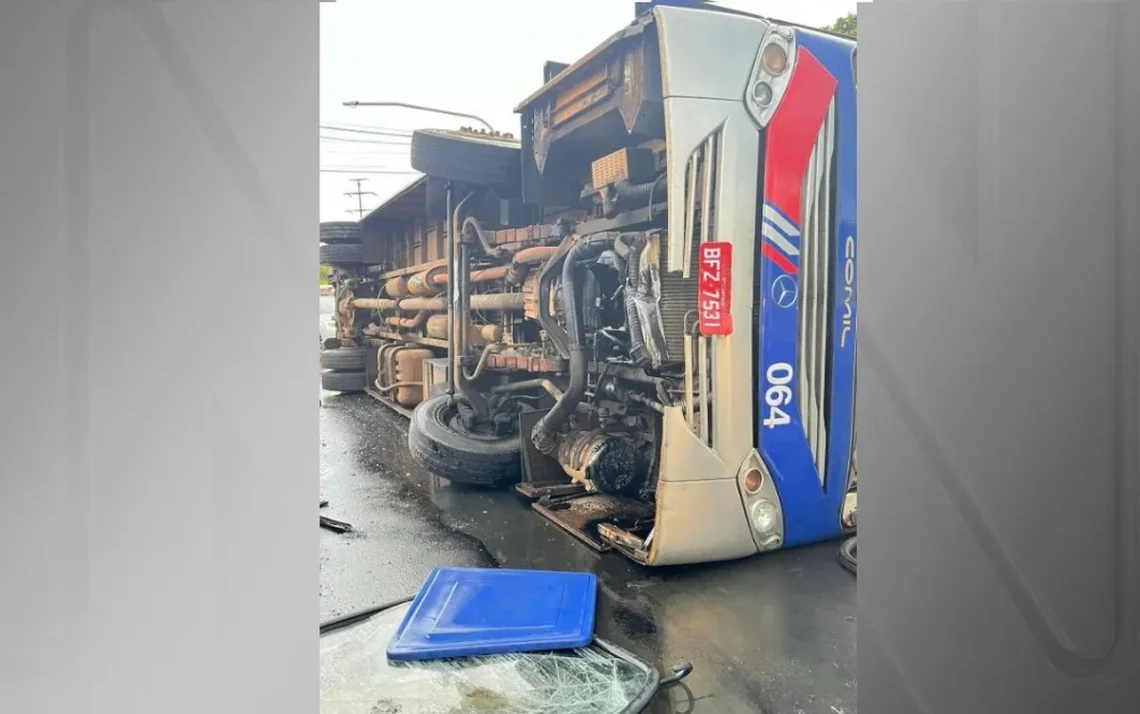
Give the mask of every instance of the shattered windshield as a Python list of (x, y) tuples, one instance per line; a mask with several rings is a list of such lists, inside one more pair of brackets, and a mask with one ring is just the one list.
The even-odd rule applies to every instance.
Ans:
[(656, 674), (647, 665), (622, 658), (595, 646), (570, 652), (487, 656), (424, 662), (388, 662), (384, 652), (409, 605), (404, 604), (379, 613), (366, 620), (320, 635), (321, 714), (614, 714), (641, 709), (635, 705), (656, 687)]

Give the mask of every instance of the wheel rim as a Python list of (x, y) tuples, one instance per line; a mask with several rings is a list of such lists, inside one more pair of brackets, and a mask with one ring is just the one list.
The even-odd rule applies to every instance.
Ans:
[[(449, 399), (449, 403), (445, 404), (439, 415), (439, 421), (449, 430), (464, 437), (485, 442), (496, 442), (515, 437), (516, 433), (498, 434), (493, 434), (484, 429), (473, 430), (469, 429), (464, 422), (458, 405), (459, 401)], [(489, 427), (489, 424), (479, 424), (483, 427)]]

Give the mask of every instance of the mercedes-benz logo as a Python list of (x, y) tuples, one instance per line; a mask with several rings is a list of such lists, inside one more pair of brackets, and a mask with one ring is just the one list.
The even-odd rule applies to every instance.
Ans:
[(798, 297), (798, 284), (795, 278), (787, 274), (782, 274), (773, 281), (771, 288), (771, 296), (774, 302), (778, 307), (785, 308), (790, 308), (795, 305)]

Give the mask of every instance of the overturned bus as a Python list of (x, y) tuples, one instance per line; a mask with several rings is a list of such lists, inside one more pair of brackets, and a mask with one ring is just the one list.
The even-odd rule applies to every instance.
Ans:
[(333, 267), (339, 334), (321, 354), (325, 389), (366, 392), (409, 418), (408, 447), (417, 463), (455, 484), (513, 487), (547, 517), (597, 550), (616, 550), (647, 566), (722, 560), (841, 537), (852, 530), (856, 479), (854, 414), (857, 294), (855, 42), (815, 30), (724, 9), (654, 6), (573, 65), (546, 64), (545, 84), (516, 108), (522, 119), (519, 137), (475, 130), (414, 132), (411, 165), (424, 175), (354, 226), (322, 226), (322, 262)]

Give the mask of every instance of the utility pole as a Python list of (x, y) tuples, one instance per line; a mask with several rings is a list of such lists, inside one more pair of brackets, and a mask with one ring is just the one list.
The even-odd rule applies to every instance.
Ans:
[(365, 212), (363, 205), (363, 195), (377, 195), (373, 192), (369, 192), (362, 191), (362, 183), (368, 180), (367, 178), (355, 178), (349, 180), (356, 183), (356, 192), (345, 192), (344, 195), (357, 197), (358, 207), (355, 209), (345, 209), (350, 213), (356, 212), (358, 215), (358, 221), (362, 219)]

